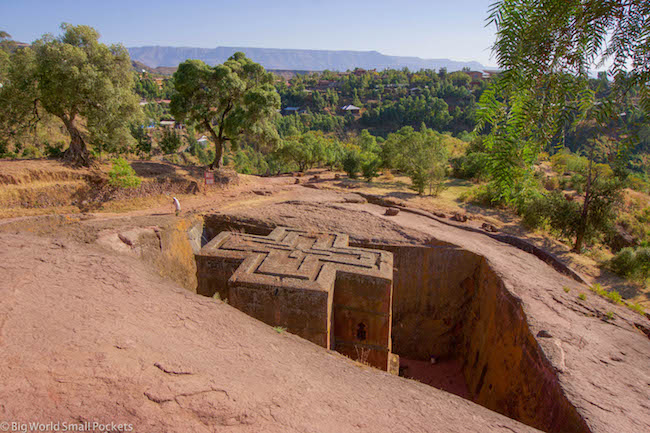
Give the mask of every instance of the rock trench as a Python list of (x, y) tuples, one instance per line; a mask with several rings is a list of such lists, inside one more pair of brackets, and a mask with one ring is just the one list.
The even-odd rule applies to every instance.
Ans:
[[(552, 365), (529, 328), (520, 300), (510, 293), (484, 257), (455, 246), (431, 241), (427, 244), (407, 245), (350, 240), (350, 246), (390, 251), (394, 258), (392, 349), (402, 360), (400, 367), (401, 374), (456, 394), (523, 423), (548, 432), (590, 432), (587, 424), (565, 395)], [(267, 236), (274, 227), (252, 220), (213, 215), (206, 218), (202, 235), (203, 243), (224, 230)], [(556, 344), (552, 355), (561, 358), (563, 354), (561, 344)], [(193, 248), (196, 253), (201, 246), (194, 244)]]

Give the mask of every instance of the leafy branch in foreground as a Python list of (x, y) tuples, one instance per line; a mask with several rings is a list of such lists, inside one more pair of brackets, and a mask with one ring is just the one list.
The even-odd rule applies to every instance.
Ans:
[[(561, 144), (563, 133), (585, 119), (594, 120), (601, 129), (618, 114), (616, 108), (632, 88), (638, 89), (637, 107), (646, 113), (650, 112), (650, 92), (647, 85), (650, 80), (650, 2), (643, 0), (618, 1), (608, 0), (549, 0), (545, 1), (523, 0), (501, 0), (491, 6), (488, 22), (497, 27), (497, 38), (493, 50), (502, 71), (480, 98), (477, 129), (487, 132), (486, 147), (492, 157), (490, 167), (498, 199), (507, 202), (525, 199), (525, 180), (540, 150), (553, 144)], [(594, 92), (588, 85), (589, 68), (601, 66), (611, 61), (608, 74), (613, 80), (613, 84), (601, 103), (595, 104)], [(634, 131), (628, 132), (625, 142), (628, 146), (634, 139)]]

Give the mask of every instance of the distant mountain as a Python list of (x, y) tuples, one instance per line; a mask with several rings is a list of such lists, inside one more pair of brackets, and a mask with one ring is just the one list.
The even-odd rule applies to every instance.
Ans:
[(230, 47), (204, 48), (149, 46), (128, 48), (131, 58), (152, 68), (162, 67), (174, 67), (187, 59), (199, 59), (210, 65), (221, 64), (234, 53), (238, 51), (244, 52), (248, 57), (261, 64), (267, 69), (321, 71), (327, 69), (335, 71), (344, 71), (356, 68), (372, 69), (376, 68), (380, 70), (388, 68), (397, 69), (407, 67), (411, 70), (447, 68), (450, 72), (467, 67), (473, 70), (481, 70), (486, 67), (476, 61), (464, 62), (445, 59), (424, 59), (417, 57), (389, 56), (375, 51), (341, 51), (285, 49)]

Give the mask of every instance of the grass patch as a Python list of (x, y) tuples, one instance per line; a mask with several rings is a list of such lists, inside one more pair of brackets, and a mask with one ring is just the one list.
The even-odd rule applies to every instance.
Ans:
[(602, 288), (600, 284), (597, 283), (590, 287), (590, 290), (594, 292), (600, 296), (604, 297), (608, 299), (612, 302), (617, 304), (624, 305), (623, 299), (619, 293), (615, 289), (609, 292)]
[(566, 286), (564, 286), (563, 289), (565, 293), (569, 293), (570, 292), (570, 288)]
[(276, 326), (272, 328), (278, 333), (281, 334), (285, 332), (287, 328), (279, 326)]
[(222, 301), (227, 304), (228, 304), (228, 298), (226, 298), (222, 300), (220, 295), (219, 292), (215, 292), (214, 296), (213, 294), (213, 299), (220, 301)]
[(607, 320), (612, 320), (614, 317), (614, 313), (611, 311), (610, 311), (606, 313), (606, 316)]
[(622, 298), (619, 292), (613, 290), (609, 292), (602, 288), (600, 284), (597, 283), (590, 287), (590, 290), (616, 304), (623, 305), (629, 309), (634, 311), (643, 316), (645, 315), (645, 310), (640, 304), (636, 303), (626, 303)]
[(634, 311), (643, 316), (645, 316), (645, 311), (643, 307), (640, 304), (636, 303), (632, 304), (630, 303), (626, 305), (628, 308)]
[(583, 293), (581, 293), (578, 297), (579, 299), (583, 301), (586, 300), (586, 295)]

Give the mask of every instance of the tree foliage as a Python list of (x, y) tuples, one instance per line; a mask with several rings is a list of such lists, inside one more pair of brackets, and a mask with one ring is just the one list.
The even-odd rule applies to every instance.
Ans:
[(177, 153), (182, 144), (181, 138), (177, 132), (171, 129), (165, 128), (162, 133), (162, 137), (159, 143), (159, 146), (164, 155), (168, 155)]
[[(639, 107), (647, 112), (650, 107), (650, 94), (647, 87), (650, 76), (650, 33), (650, 3), (644, 0), (631, 0), (623, 2), (615, 0), (500, 0), (492, 6), (489, 21), (497, 26), (497, 39), (493, 48), (502, 73), (481, 96), (478, 128), (489, 132), (485, 146), (491, 154), (491, 169), (500, 199), (511, 202), (525, 195), (526, 189), (516, 188), (530, 171), (540, 149), (562, 136), (566, 129), (585, 119), (591, 119), (601, 126), (618, 113), (616, 106), (632, 87), (639, 88)], [(591, 68), (603, 65), (612, 62), (607, 72), (613, 81), (610, 91), (599, 104), (595, 103), (596, 91), (589, 86), (588, 74)]]
[(428, 189), (430, 194), (436, 195), (441, 190), (444, 183), (448, 158), (448, 150), (444, 144), (441, 135), (430, 129), (424, 128), (419, 132), (410, 127), (405, 127), (396, 133), (388, 136), (385, 146), (390, 146), (395, 151), (394, 162), (395, 166), (408, 175), (411, 179), (413, 189), (422, 195)]
[(186, 121), (209, 133), (215, 145), (215, 159), (211, 167), (221, 167), (224, 145), (229, 142), (236, 145), (243, 136), (248, 136), (264, 142), (277, 142), (278, 136), (275, 126), (272, 121), (280, 107), (280, 98), (273, 86), (274, 77), (265, 71), (262, 66), (245, 57), (243, 53), (237, 52), (223, 64), (211, 67), (199, 60), (188, 60), (180, 64), (178, 69), (174, 74), (175, 93), (172, 97), (170, 108), (177, 121)]
[[(21, 56), (33, 56), (33, 68), (29, 77), (30, 81), (36, 83), (36, 97), (39, 105), (49, 113), (59, 118), (65, 126), (71, 138), (70, 145), (64, 157), (76, 164), (89, 165), (89, 154), (86, 144), (86, 136), (90, 143), (111, 147), (124, 146), (126, 141), (132, 140), (128, 127), (130, 121), (138, 118), (140, 111), (133, 89), (133, 76), (129, 54), (122, 45), (107, 46), (98, 42), (99, 33), (91, 27), (62, 24), (64, 34), (57, 38), (47, 35), (35, 42), (31, 49), (25, 47)], [(83, 121), (87, 135), (81, 129), (79, 121)]]

